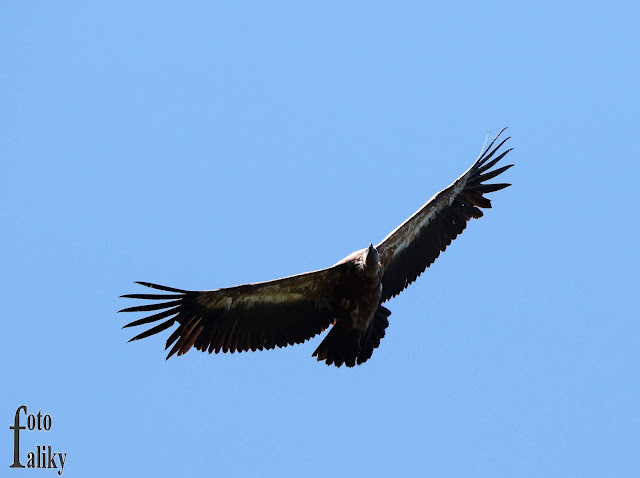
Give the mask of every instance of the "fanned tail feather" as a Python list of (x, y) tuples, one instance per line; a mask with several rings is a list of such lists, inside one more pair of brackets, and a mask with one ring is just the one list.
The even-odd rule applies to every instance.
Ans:
[(367, 331), (363, 336), (360, 353), (358, 354), (357, 363), (359, 365), (367, 361), (372, 355), (374, 349), (379, 347), (381, 339), (385, 337), (386, 329), (389, 326), (388, 317), (392, 314), (388, 309), (382, 306), (379, 306), (375, 313), (374, 318)]
[(365, 333), (359, 334), (357, 330), (350, 328), (342, 320), (336, 323), (312, 355), (319, 361), (324, 361), (329, 365), (334, 365), (338, 367), (344, 364), (349, 368), (363, 363), (371, 357), (374, 349), (378, 347), (388, 325), (388, 316), (392, 313), (383, 306), (379, 306), (375, 313), (372, 321)]

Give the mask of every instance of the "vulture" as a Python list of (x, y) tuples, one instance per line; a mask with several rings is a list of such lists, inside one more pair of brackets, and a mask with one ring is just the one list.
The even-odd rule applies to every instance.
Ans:
[(328, 365), (352, 367), (367, 361), (384, 336), (391, 313), (383, 304), (401, 292), (418, 277), (465, 228), (469, 219), (483, 217), (482, 208), (491, 208), (491, 202), (484, 195), (505, 188), (511, 184), (486, 182), (506, 171), (512, 164), (492, 169), (511, 149), (499, 151), (509, 136), (495, 145), (503, 132), (504, 128), (483, 151), (473, 165), (448, 187), (436, 194), (414, 214), (377, 244), (354, 252), (330, 267), (274, 280), (205, 291), (191, 291), (145, 282), (136, 283), (161, 292), (128, 294), (121, 297), (153, 301), (127, 308), (119, 312), (144, 312), (153, 314), (129, 323), (123, 327), (134, 327), (150, 324), (154, 326), (133, 337), (130, 341), (143, 339), (178, 324), (166, 341), (167, 357), (186, 354), (192, 347), (203, 352), (241, 352), (268, 349), (301, 343), (331, 328), (312, 355)]

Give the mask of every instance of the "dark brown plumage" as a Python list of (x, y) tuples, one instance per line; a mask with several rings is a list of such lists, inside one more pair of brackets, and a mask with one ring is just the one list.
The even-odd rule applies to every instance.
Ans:
[(177, 327), (166, 341), (169, 356), (186, 354), (192, 347), (211, 353), (270, 349), (303, 342), (331, 327), (330, 331), (313, 354), (320, 361), (339, 366), (345, 364), (350, 367), (367, 361), (384, 336), (390, 311), (381, 304), (397, 295), (416, 279), (464, 229), (471, 218), (480, 218), (483, 214), (480, 208), (491, 208), (491, 202), (483, 195), (508, 187), (507, 183), (489, 184), (484, 183), (509, 169), (512, 164), (491, 170), (511, 149), (496, 154), (509, 137), (494, 146), (502, 130), (469, 169), (450, 186), (437, 194), (412, 216), (378, 244), (355, 252), (331, 267), (276, 280), (208, 291), (189, 291), (143, 282), (138, 283), (163, 292), (155, 294), (129, 294), (121, 297), (162, 302), (125, 308), (120, 312), (155, 312), (124, 326), (129, 327), (160, 322), (130, 340), (138, 340), (158, 333), (178, 323)]

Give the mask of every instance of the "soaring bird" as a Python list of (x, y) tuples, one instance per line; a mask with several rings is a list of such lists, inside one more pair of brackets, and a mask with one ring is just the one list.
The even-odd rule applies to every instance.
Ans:
[(491, 202), (483, 195), (511, 186), (506, 183), (485, 183), (510, 168), (512, 164), (492, 169), (511, 149), (497, 153), (509, 137), (495, 145), (504, 128), (483, 151), (473, 165), (448, 187), (438, 193), (379, 243), (354, 252), (331, 267), (274, 280), (206, 291), (191, 291), (144, 282), (137, 283), (163, 293), (126, 294), (125, 298), (160, 301), (126, 308), (120, 312), (158, 312), (124, 325), (130, 327), (160, 322), (129, 341), (138, 340), (161, 332), (177, 323), (177, 327), (167, 339), (168, 357), (185, 354), (193, 347), (204, 352), (239, 352), (261, 350), (301, 343), (332, 327), (312, 355), (328, 365), (353, 367), (368, 360), (384, 336), (391, 312), (382, 304), (401, 292), (418, 277), (465, 228), (469, 219), (483, 217), (482, 208), (491, 208)]

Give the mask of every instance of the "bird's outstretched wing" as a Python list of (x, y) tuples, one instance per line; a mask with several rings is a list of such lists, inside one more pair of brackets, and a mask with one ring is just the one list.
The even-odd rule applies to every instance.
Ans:
[(185, 354), (191, 347), (211, 353), (270, 349), (303, 342), (320, 333), (333, 323), (335, 316), (334, 292), (340, 285), (342, 275), (350, 264), (340, 264), (330, 268), (270, 281), (208, 291), (189, 291), (143, 282), (137, 283), (165, 292), (160, 294), (128, 294), (121, 297), (146, 300), (158, 300), (162, 302), (125, 308), (119, 312), (143, 312), (158, 311), (151, 315), (128, 324), (123, 327), (137, 326), (156, 322), (160, 323), (132, 338), (138, 340), (163, 331), (178, 322), (178, 326), (169, 337), (166, 343), (166, 349), (172, 346), (167, 356)]
[(488, 184), (483, 183), (497, 176), (510, 168), (512, 164), (491, 170), (511, 149), (506, 150), (495, 156), (497, 152), (509, 138), (503, 139), (495, 148), (494, 145), (504, 130), (504, 128), (480, 155), (476, 162), (459, 178), (450, 186), (438, 193), (410, 218), (392, 232), (376, 247), (384, 273), (382, 298), (383, 302), (398, 294), (416, 279), (465, 228), (468, 221), (472, 218), (480, 218), (483, 214), (480, 208), (491, 208), (491, 202), (483, 194), (499, 190), (511, 185), (506, 183)]

